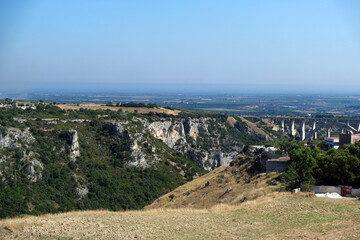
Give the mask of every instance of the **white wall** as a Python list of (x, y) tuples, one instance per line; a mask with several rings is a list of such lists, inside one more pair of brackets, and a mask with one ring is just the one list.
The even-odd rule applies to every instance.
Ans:
[[(315, 192), (316, 193), (337, 192), (335, 193), (341, 194), (341, 188), (340, 186), (336, 186), (318, 185), (311, 185), (311, 191)], [(360, 189), (354, 189), (353, 187), (352, 191), (352, 195), (355, 196), (360, 196)]]

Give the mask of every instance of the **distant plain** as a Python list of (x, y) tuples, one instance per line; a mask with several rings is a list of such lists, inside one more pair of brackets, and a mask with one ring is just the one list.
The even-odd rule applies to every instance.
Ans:
[(98, 93), (72, 93), (68, 92), (60, 93), (45, 92), (21, 93), (0, 92), (0, 98), (8, 97), (19, 100), (37, 100), (41, 99), (48, 102), (67, 103), (75, 104), (80, 103), (100, 103), (102, 104), (110, 102), (115, 103), (127, 103), (131, 102), (148, 104), (153, 103), (164, 107), (168, 106), (174, 108), (216, 112), (228, 114), (240, 114), (246, 116), (314, 116), (318, 115), (351, 116), (360, 116), (360, 95), (311, 95), (307, 94), (287, 95), (283, 94), (261, 95), (211, 94), (172, 94), (140, 93), (136, 94), (106, 93), (102, 92)]

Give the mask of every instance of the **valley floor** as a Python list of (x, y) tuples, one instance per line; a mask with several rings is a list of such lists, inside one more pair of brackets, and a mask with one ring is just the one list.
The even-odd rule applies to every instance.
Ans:
[(218, 205), (209, 209), (155, 209), (139, 211), (117, 212), (97, 211), (74, 212), (52, 215), (45, 215), (37, 217), (29, 216), (21, 218), (6, 219), (0, 221), (0, 239), (360, 239), (360, 201), (356, 199), (328, 199), (313, 197), (308, 197), (304, 195), (291, 195), (287, 193), (279, 193), (235, 206)]

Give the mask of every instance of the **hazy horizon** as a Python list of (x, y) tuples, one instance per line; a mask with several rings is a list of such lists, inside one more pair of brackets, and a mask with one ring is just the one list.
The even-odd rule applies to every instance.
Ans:
[(170, 93), (241, 94), (356, 94), (360, 88), (360, 2), (355, 0), (339, 1), (225, 1), (129, 1), (4, 1), (0, 3), (0, 92), (12, 91), (27, 92), (37, 91), (92, 92)]

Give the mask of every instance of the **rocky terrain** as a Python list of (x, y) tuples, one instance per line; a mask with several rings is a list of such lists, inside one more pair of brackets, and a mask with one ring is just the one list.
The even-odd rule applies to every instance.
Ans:
[[(0, 221), (0, 239), (130, 239), (223, 239), (253, 239), (316, 238), (320, 239), (357, 238), (359, 234), (359, 211), (356, 199), (340, 199), (335, 202), (316, 198), (310, 193), (293, 195), (278, 191), (286, 187), (276, 180), (279, 173), (266, 173), (269, 159), (280, 157), (280, 151), (274, 152), (265, 149), (245, 146), (267, 140), (269, 136), (259, 131), (259, 127), (243, 121), (239, 117), (195, 112), (181, 112), (175, 116), (162, 113), (129, 113), (118, 111), (80, 109), (76, 111), (64, 111), (51, 104), (39, 103), (35, 109), (18, 110), (9, 108), (0, 111), (0, 218), (7, 218)], [(291, 141), (283, 146), (294, 148), (299, 154), (317, 150), (304, 148)], [(40, 217), (28, 216), (13, 219), (9, 217), (51, 213)], [(355, 146), (349, 150), (357, 152)], [(106, 209), (98, 211), (89, 210)]]
[(23, 110), (7, 108), (0, 110), (0, 203), (4, 206), (0, 217), (13, 216), (19, 214), (36, 214), (50, 212), (60, 212), (78, 209), (91, 209), (104, 208), (113, 210), (141, 208), (160, 196), (189, 181), (197, 178), (206, 172), (233, 161), (242, 152), (245, 145), (254, 144), (267, 138), (253, 131), (240, 118), (217, 114), (190, 112), (178, 112), (177, 116), (160, 113), (132, 113), (119, 111), (78, 109), (78, 111), (62, 110), (51, 104), (39, 103), (36, 108)]

